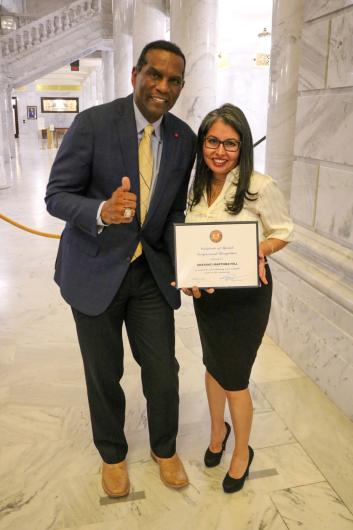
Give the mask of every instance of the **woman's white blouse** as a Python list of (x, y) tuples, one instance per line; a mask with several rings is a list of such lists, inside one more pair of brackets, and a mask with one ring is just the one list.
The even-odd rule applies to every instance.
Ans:
[[(293, 238), (293, 223), (289, 215), (284, 197), (274, 181), (270, 176), (254, 171), (251, 177), (249, 191), (257, 194), (257, 199), (253, 201), (245, 199), (243, 208), (239, 214), (233, 215), (226, 211), (226, 204), (233, 201), (239, 176), (239, 169), (238, 166), (227, 175), (222, 191), (213, 203), (209, 207), (207, 201), (207, 192), (205, 190), (199, 203), (191, 208), (188, 206), (185, 222), (189, 223), (204, 222), (258, 221), (259, 237), (260, 241), (270, 238), (276, 238), (285, 241), (291, 241)], [(192, 201), (190, 196), (189, 198), (188, 205)]]

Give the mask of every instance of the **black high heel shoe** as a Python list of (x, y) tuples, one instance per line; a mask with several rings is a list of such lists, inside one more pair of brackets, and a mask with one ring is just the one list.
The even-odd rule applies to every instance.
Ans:
[(253, 459), (254, 453), (253, 449), (249, 445), (249, 458), (247, 467), (242, 477), (238, 478), (233, 478), (227, 473), (223, 481), (223, 489), (225, 493), (231, 493), (239, 491), (243, 488), (246, 479), (249, 473), (249, 469)]
[(217, 452), (218, 453), (212, 452), (208, 447), (207, 449), (204, 456), (204, 462), (207, 468), (208, 467), (213, 467), (217, 466), (220, 462), (222, 457), (222, 455), (226, 448), (226, 444), (231, 431), (231, 429), (230, 425), (226, 422), (225, 421), (226, 430), (226, 434), (222, 443), (222, 447), (221, 451)]

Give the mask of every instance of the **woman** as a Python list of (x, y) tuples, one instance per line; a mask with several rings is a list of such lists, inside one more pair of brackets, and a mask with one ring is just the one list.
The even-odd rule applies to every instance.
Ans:
[(235, 445), (229, 469), (223, 481), (223, 490), (229, 493), (241, 490), (248, 475), (254, 452), (249, 443), (253, 412), (252, 400), (248, 388), (250, 373), (267, 325), (271, 303), (272, 286), (271, 273), (265, 258), (283, 248), (292, 237), (293, 225), (288, 215), (284, 199), (272, 178), (253, 170), (253, 143), (250, 128), (246, 118), (240, 109), (230, 104), (226, 104), (207, 115), (200, 126), (198, 138), (196, 172), (189, 200), (186, 223), (200, 222), (257, 221), (259, 232), (259, 276), (261, 280), (261, 288), (216, 289), (208, 289), (202, 295), (197, 287), (182, 290), (187, 294), (194, 296), (194, 304), (203, 352), (203, 361), (206, 367), (205, 381), (211, 419), (211, 432), (210, 443), (204, 458), (206, 467), (219, 465), (231, 428), (224, 420), (225, 403), (228, 402), (235, 436)]

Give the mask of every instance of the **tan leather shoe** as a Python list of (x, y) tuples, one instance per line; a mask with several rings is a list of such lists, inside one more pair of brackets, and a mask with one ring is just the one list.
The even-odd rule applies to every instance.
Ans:
[(169, 458), (163, 458), (157, 457), (151, 450), (151, 455), (153, 459), (159, 466), (161, 479), (164, 484), (170, 487), (178, 489), (187, 486), (189, 483), (188, 477), (186, 473), (183, 465), (180, 459), (177, 454), (176, 454)]
[(108, 464), (103, 461), (102, 470), (102, 487), (109, 497), (122, 497), (128, 495), (130, 488), (130, 484), (128, 474), (126, 460), (115, 464)]

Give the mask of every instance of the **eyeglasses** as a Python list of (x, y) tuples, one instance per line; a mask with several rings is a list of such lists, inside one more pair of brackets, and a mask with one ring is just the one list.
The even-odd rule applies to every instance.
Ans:
[(233, 139), (227, 139), (223, 141), (219, 140), (217, 137), (211, 136), (209, 136), (204, 138), (204, 146), (210, 149), (217, 149), (220, 145), (224, 145), (223, 146), (226, 151), (232, 152), (236, 152), (240, 149), (241, 142)]

